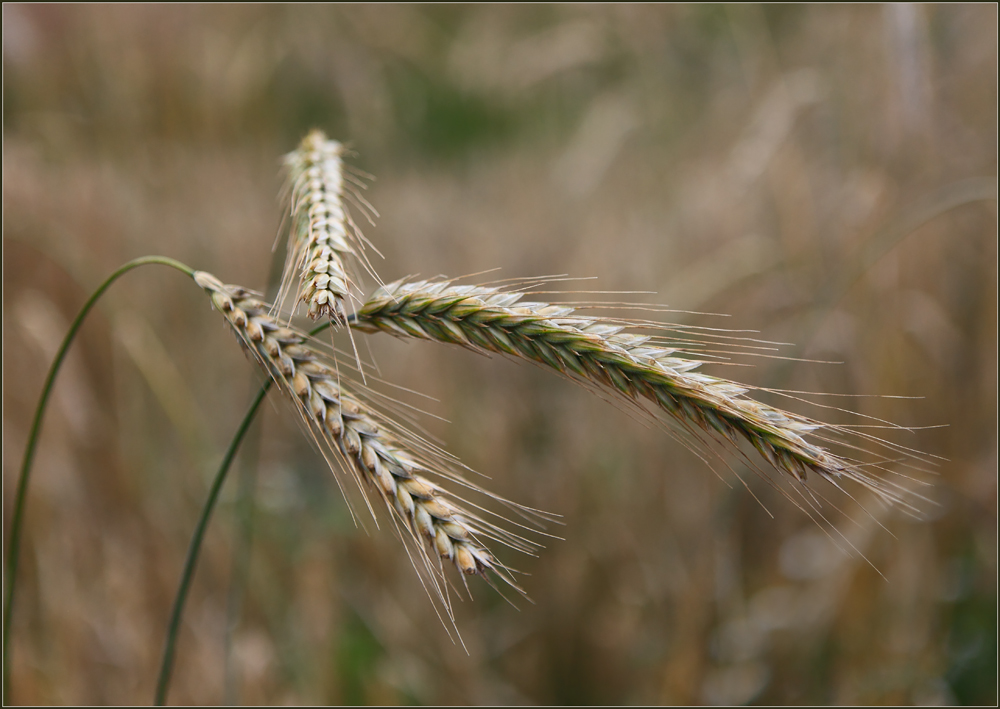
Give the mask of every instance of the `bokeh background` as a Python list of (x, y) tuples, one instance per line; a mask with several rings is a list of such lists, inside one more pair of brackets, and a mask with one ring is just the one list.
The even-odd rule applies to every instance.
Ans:
[[(455, 611), (466, 649), (448, 638), (392, 533), (355, 528), (330, 473), (279, 400), (267, 406), (227, 485), (209, 534), (187, 611), (170, 700), (181, 703), (554, 703), (995, 704), (997, 700), (997, 9), (995, 5), (715, 6), (38, 6), (6, 3), (3, 8), (3, 533), (34, 403), (57, 344), (87, 295), (118, 265), (141, 254), (162, 253), (246, 286), (266, 289), (274, 271), (271, 247), (280, 224), (279, 159), (313, 126), (353, 145), (352, 164), (378, 176), (367, 194), (382, 216), (366, 233), (384, 254), (381, 276), (462, 274), (500, 267), (499, 277), (559, 273), (600, 277), (586, 288), (656, 292), (636, 299), (733, 317), (675, 316), (690, 324), (758, 330), (787, 356), (844, 362), (835, 366), (760, 359), (734, 374), (753, 384), (839, 393), (914, 396), (920, 399), (848, 398), (849, 407), (909, 426), (947, 425), (893, 439), (940, 457), (924, 521), (844, 498), (837, 524), (859, 552), (840, 552), (807, 517), (738, 465), (759, 504), (732, 474), (717, 476), (672, 438), (544, 370), (436, 345), (369, 337), (384, 378), (438, 399), (407, 399), (452, 422), (426, 419), (427, 429), (488, 480), (490, 490), (564, 517), (537, 559), (508, 553), (534, 603), (513, 608), (478, 579)], [(12, 702), (46, 704), (131, 704), (151, 701), (169, 607), (208, 482), (260, 379), (202, 293), (175, 271), (146, 267), (115, 284), (84, 328), (54, 392), (30, 492), (13, 638)]]

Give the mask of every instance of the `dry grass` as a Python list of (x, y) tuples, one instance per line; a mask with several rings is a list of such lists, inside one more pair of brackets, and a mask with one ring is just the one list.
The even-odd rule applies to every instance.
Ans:
[(289, 217), (290, 225), (286, 263), (277, 303), (279, 310), (296, 278), (298, 283), (295, 303), (301, 302), (307, 305), (309, 316), (315, 320), (326, 315), (339, 324), (345, 324), (352, 295), (356, 300), (360, 294), (358, 271), (362, 265), (372, 272), (370, 264), (364, 254), (365, 244), (364, 236), (351, 216), (344, 198), (352, 200), (369, 221), (374, 210), (360, 194), (358, 188), (367, 188), (359, 175), (345, 166), (342, 159), (345, 149), (341, 143), (326, 138), (322, 131), (314, 130), (303, 138), (299, 148), (286, 156), (284, 162), (288, 171), (290, 210)]
[[(270, 246), (279, 227), (280, 156), (314, 126), (353, 141), (351, 163), (380, 177), (370, 190), (382, 216), (366, 233), (385, 254), (384, 276), (462, 274), (500, 266), (500, 275), (600, 275), (595, 291), (655, 290), (647, 299), (679, 310), (730, 313), (728, 320), (679, 314), (679, 324), (759, 330), (765, 339), (798, 344), (780, 354), (842, 366), (757, 359), (757, 367), (707, 371), (745, 383), (765, 405), (812, 413), (762, 390), (837, 391), (848, 409), (907, 426), (948, 423), (948, 428), (900, 432), (900, 443), (942, 456), (931, 517), (922, 523), (875, 506), (869, 519), (848, 501), (835, 523), (885, 577), (836, 546), (738, 457), (722, 483), (670, 436), (542, 369), (427, 343), (356, 337), (367, 371), (438, 400), (392, 394), (448, 420), (422, 419), (426, 434), (489, 479), (472, 478), (500, 496), (562, 515), (564, 542), (549, 543), (539, 558), (513, 555), (533, 602), (516, 611), (488, 588), (453, 609), (469, 653), (450, 641), (393, 534), (361, 531), (289, 406), (267, 407), (223, 495), (192, 590), (171, 697), (179, 703), (436, 704), (911, 704), (996, 702), (996, 202), (968, 181), (996, 183), (996, 8), (990, 5), (662, 6), (132, 6), (4, 4), (3, 432), (5, 523), (30, 413), (60, 335), (94, 284), (135, 255), (162, 253), (254, 287), (270, 282)], [(207, 481), (260, 380), (200, 291), (171, 273), (124, 278), (83, 332), (54, 396), (28, 505), (20, 605), (14, 627), (14, 703), (148, 703), (171, 600)], [(923, 399), (862, 398), (863, 394), (921, 395)], [(850, 424), (836, 412), (816, 417)]]
[[(425, 476), (435, 476), (488, 496), (486, 492), (462, 477), (460, 463), (429, 442), (385, 416), (380, 416), (347, 390), (338, 365), (306, 333), (283, 325), (268, 314), (273, 307), (259, 299), (260, 295), (239, 286), (225, 285), (209, 273), (197, 272), (194, 280), (210, 294), (214, 307), (226, 317), (244, 347), (293, 403), (311, 438), (334, 472), (342, 471), (357, 483), (369, 512), (376, 514), (367, 493), (372, 491), (387, 507), (398, 535), (412, 548), (411, 563), (424, 580), (432, 599), (440, 602), (449, 622), (455, 623), (440, 560), (455, 566), (462, 574), (480, 576), (492, 585), (491, 577), (497, 577), (523, 595), (508, 569), (483, 544), (489, 539), (526, 553), (536, 552), (538, 545), (491, 522)], [(541, 522), (547, 516), (494, 497), (495, 501)]]
[[(527, 291), (549, 282), (514, 282), (502, 288), (456, 285), (446, 280), (412, 282), (404, 280), (380, 288), (359, 310), (355, 327), (368, 332), (384, 331), (395, 335), (455, 344), (484, 353), (492, 352), (539, 363), (588, 386), (619, 395), (642, 412), (643, 399), (666, 414), (685, 436), (682, 440), (703, 459), (711, 455), (704, 438), (713, 436), (736, 447), (739, 436), (750, 442), (772, 467), (803, 483), (814, 473), (841, 488), (848, 481), (858, 484), (889, 504), (899, 504), (916, 513), (908, 487), (884, 477), (893, 463), (932, 465), (933, 461), (927, 456), (847, 426), (832, 425), (763, 404), (746, 396), (747, 387), (729, 380), (694, 372), (708, 361), (728, 360), (750, 350), (775, 350), (767, 342), (730, 331), (579, 314), (573, 306), (521, 301)], [(806, 439), (839, 445), (855, 455), (867, 454), (868, 460), (843, 458)], [(815, 508), (819, 501), (813, 490), (798, 489), (802, 509)], [(882, 421), (868, 421), (863, 428), (900, 428)], [(871, 453), (865, 448), (879, 447), (893, 454)], [(625, 330), (647, 331), (655, 334), (636, 334)], [(788, 392), (793, 399), (806, 392)]]

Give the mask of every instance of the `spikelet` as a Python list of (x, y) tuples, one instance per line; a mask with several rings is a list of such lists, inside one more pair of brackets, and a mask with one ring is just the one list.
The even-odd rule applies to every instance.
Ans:
[[(813, 473), (838, 485), (844, 479), (855, 481), (878, 495), (884, 502), (900, 504), (913, 512), (909, 490), (867, 470), (883, 468), (890, 460), (876, 453), (875, 460), (864, 464), (835, 454), (806, 438), (810, 436), (855, 448), (839, 439), (853, 434), (843, 428), (768, 406), (745, 395), (750, 389), (735, 382), (693, 371), (705, 362), (684, 357), (676, 347), (661, 346), (654, 337), (626, 332), (626, 327), (649, 327), (647, 323), (578, 315), (572, 307), (522, 301), (523, 293), (488, 287), (454, 284), (447, 280), (409, 282), (402, 280), (379, 288), (358, 312), (354, 328), (367, 332), (384, 331), (400, 337), (411, 337), (455, 344), (482, 352), (492, 352), (529, 360), (552, 369), (589, 386), (612, 392), (632, 403), (648, 402), (688, 433), (706, 432), (735, 445), (738, 438), (747, 439), (771, 466), (802, 483)], [(863, 437), (911, 457), (909, 451), (872, 437)]]
[(322, 131), (312, 130), (302, 141), (299, 147), (283, 159), (288, 173), (290, 199), (289, 212), (291, 220), (287, 257), (277, 304), (283, 303), (296, 279), (298, 284), (295, 303), (305, 303), (311, 318), (329, 317), (336, 325), (345, 325), (352, 297), (359, 298), (358, 266), (372, 270), (364, 254), (364, 238), (348, 210), (347, 201), (351, 201), (366, 215), (374, 210), (356, 189), (365, 187), (358, 175), (348, 169), (343, 160), (345, 149), (341, 143), (328, 139)]
[(539, 546), (471, 512), (444, 488), (428, 479), (428, 475), (444, 476), (524, 512), (535, 512), (488, 494), (461, 478), (454, 461), (411, 433), (379, 416), (346, 388), (324, 351), (300, 330), (282, 325), (269, 314), (270, 306), (251, 291), (238, 286), (224, 284), (209, 273), (196, 272), (195, 281), (210, 294), (215, 308), (225, 316), (241, 343), (295, 405), (297, 411), (333, 470), (339, 468), (359, 482), (367, 504), (371, 507), (366, 491), (372, 491), (382, 500), (397, 523), (401, 535), (418, 552), (419, 566), (429, 573), (438, 597), (448, 607), (441, 572), (443, 560), (453, 565), (464, 575), (478, 575), (490, 581), (490, 572), (521, 593), (511, 577), (509, 569), (499, 563), (482, 541), (488, 538), (529, 554)]

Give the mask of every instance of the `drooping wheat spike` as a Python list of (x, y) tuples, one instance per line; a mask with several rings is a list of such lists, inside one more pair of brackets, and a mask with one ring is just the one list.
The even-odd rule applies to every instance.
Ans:
[[(210, 274), (198, 271), (194, 276), (197, 283), (210, 294), (215, 308), (225, 316), (240, 341), (290, 399), (332, 468), (335, 457), (340, 468), (358, 480), (361, 491), (374, 490), (395, 517), (401, 536), (414, 542), (425, 569), (431, 573), (439, 597), (447, 604), (440, 581), (440, 564), (431, 564), (432, 557), (450, 562), (464, 574), (488, 577), (486, 572), (492, 572), (519, 591), (508, 571), (481, 541), (486, 537), (530, 554), (538, 545), (490, 522), (465, 508), (460, 501), (425, 476), (438, 474), (456, 480), (460, 477), (450, 460), (414, 434), (385, 420), (349, 392), (326, 353), (304, 333), (283, 325), (269, 314), (270, 305), (259, 299), (258, 294), (238, 286), (226, 285)], [(479, 489), (463, 479), (465, 487)]]
[(365, 184), (343, 162), (344, 146), (337, 141), (328, 139), (322, 131), (313, 130), (302, 141), (297, 149), (285, 157), (284, 161), (288, 174), (290, 199), (289, 212), (291, 220), (288, 251), (277, 304), (281, 306), (296, 279), (298, 284), (295, 303), (305, 302), (310, 317), (316, 319), (327, 316), (339, 325), (345, 325), (352, 295), (358, 299), (360, 292), (357, 284), (358, 266), (372, 270), (364, 254), (365, 238), (352, 218), (346, 202), (350, 199), (362, 212), (375, 211), (358, 191)]
[[(805, 435), (844, 434), (844, 429), (772, 407), (745, 396), (748, 388), (728, 380), (691, 371), (705, 362), (678, 356), (678, 348), (660, 346), (653, 337), (625, 332), (626, 328), (640, 323), (577, 314), (571, 306), (522, 301), (523, 293), (482, 286), (455, 285), (449, 280), (409, 281), (403, 280), (380, 287), (358, 312), (353, 327), (366, 332), (384, 331), (396, 335), (451, 343), (482, 352), (499, 353), (536, 362), (583, 383), (611, 391), (634, 403), (649, 401), (689, 432), (700, 430), (720, 435), (735, 445), (738, 436), (748, 440), (773, 467), (803, 482), (810, 471), (836, 484), (841, 479), (852, 479), (870, 489), (886, 502), (908, 505), (904, 488), (866, 471), (862, 464), (837, 455), (805, 439)], [(889, 461), (884, 456), (869, 464), (877, 467)]]

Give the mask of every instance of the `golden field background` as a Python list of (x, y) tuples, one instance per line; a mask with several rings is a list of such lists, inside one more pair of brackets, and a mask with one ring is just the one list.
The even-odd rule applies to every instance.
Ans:
[[(539, 558), (499, 554), (519, 570), (532, 601), (515, 610), (479, 579), (455, 610), (466, 649), (450, 640), (390, 530), (356, 529), (330, 473), (278, 398), (268, 405), (232, 474), (212, 523), (186, 614), (170, 701), (179, 703), (996, 704), (997, 474), (997, 18), (995, 5), (791, 6), (39, 6), (3, 5), (3, 451), (5, 550), (14, 486), (36, 397), (57, 345), (88, 294), (120, 263), (151, 252), (173, 257), (234, 283), (266, 289), (280, 220), (279, 159), (315, 126), (357, 150), (350, 163), (377, 176), (367, 194), (382, 216), (366, 233), (386, 256), (377, 266), (384, 279), (502, 270), (483, 279), (558, 273), (600, 277), (577, 288), (654, 291), (637, 299), (732, 317), (677, 315), (684, 323), (759, 331), (787, 356), (844, 362), (837, 366), (758, 358), (753, 368), (708, 370), (759, 385), (845, 394), (889, 394), (922, 399), (849, 398), (851, 408), (909, 426), (949, 425), (892, 439), (940, 457), (925, 521), (845, 500), (837, 525), (867, 559), (837, 550), (812, 522), (743, 466), (733, 464), (763, 505), (728, 472), (720, 478), (669, 436), (541, 369), (427, 343), (368, 337), (384, 378), (434, 397), (425, 425), (499, 494), (564, 516)], [(151, 701), (166, 622), (187, 545), (212, 474), (260, 379), (200, 290), (172, 271), (146, 267), (115, 284), (84, 328), (55, 390), (30, 490), (13, 633), (13, 703), (128, 704)]]

